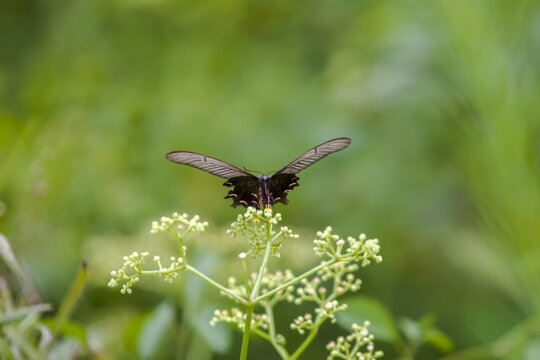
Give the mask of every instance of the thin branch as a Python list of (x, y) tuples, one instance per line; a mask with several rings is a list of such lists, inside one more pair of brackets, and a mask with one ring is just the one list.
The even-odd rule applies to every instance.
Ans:
[(249, 305), (249, 302), (245, 299), (234, 292), (218, 283), (202, 273), (193, 267), (189, 265), (185, 265), (186, 270), (187, 270), (193, 273), (217, 288), (224, 293), (235, 299), (237, 301), (245, 305)]

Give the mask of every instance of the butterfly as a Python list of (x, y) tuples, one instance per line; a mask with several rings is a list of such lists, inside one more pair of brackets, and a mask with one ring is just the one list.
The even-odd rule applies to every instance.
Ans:
[(273, 205), (277, 202), (288, 204), (287, 193), (294, 189), (298, 184), (299, 179), (296, 174), (330, 154), (342, 150), (350, 145), (352, 139), (341, 137), (327, 141), (309, 150), (286, 165), (272, 175), (263, 175), (258, 177), (244, 170), (218, 159), (201, 154), (188, 151), (173, 151), (166, 154), (168, 160), (175, 163), (187, 165), (204, 171), (227, 180), (223, 185), (232, 188), (225, 197), (233, 199), (232, 208), (241, 205), (245, 207), (252, 206), (258, 209)]

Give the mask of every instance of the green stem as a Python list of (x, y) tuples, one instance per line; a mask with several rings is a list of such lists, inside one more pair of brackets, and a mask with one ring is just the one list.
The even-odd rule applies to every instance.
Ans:
[(278, 352), (282, 359), (289, 359), (289, 355), (285, 348), (277, 342), (275, 329), (274, 318), (272, 307), (272, 305), (266, 302), (262, 304), (265, 309), (266, 313), (268, 317), (270, 339), (269, 340), (277, 352)]
[(252, 332), (253, 333), (264, 339), (270, 343), (272, 343), (272, 341), (269, 335), (263, 331), (260, 330), (256, 328), (255, 328), (251, 330)]
[(276, 341), (275, 329), (273, 312), (272, 308), (269, 303), (266, 302), (262, 304), (268, 317), (269, 328), (269, 332), (272, 343), (275, 343)]
[(251, 330), (251, 323), (254, 305), (248, 305), (246, 308), (246, 316), (243, 335), (241, 351), (240, 360), (247, 360), (247, 357), (249, 341)]
[(299, 357), (305, 350), (313, 340), (317, 334), (319, 328), (325, 320), (325, 318), (321, 318), (320, 320), (315, 323), (309, 334), (298, 348), (288, 359), (289, 360), (295, 360), (299, 358)]
[(272, 243), (280, 237), (283, 233), (283, 231), (281, 231), (277, 233), (271, 240)]
[(178, 244), (180, 253), (183, 260), (186, 261), (186, 256), (185, 251), (183, 245), (183, 239), (185, 235), (187, 235), (188, 232), (185, 233), (184, 236), (181, 236), (177, 233), (173, 231), (170, 228), (166, 230), (174, 237), (178, 240)]
[(186, 270), (187, 270), (193, 273), (209, 283), (210, 284), (219, 289), (219, 290), (233, 298), (240, 303), (244, 304), (245, 305), (249, 305), (249, 302), (245, 299), (241, 297), (234, 292), (218, 283), (202, 273), (193, 267), (189, 265), (185, 265)]
[(352, 358), (354, 359), (354, 357), (353, 357), (359, 350), (362, 344), (361, 339), (357, 339), (356, 343), (350, 351), (351, 357)]
[(245, 259), (242, 260), (243, 265), (244, 275), (244, 280), (245, 284), (246, 294), (250, 294), (251, 293), (251, 289), (249, 283), (249, 276)]
[(253, 313), (253, 309), (257, 302), (251, 300), (258, 296), (259, 289), (261, 285), (263, 275), (266, 270), (267, 263), (270, 256), (272, 246), (271, 235), (271, 224), (267, 223), (266, 248), (263, 260), (252, 292), (249, 299), (243, 303), (246, 305), (246, 315), (244, 331), (242, 342), (242, 346), (240, 360), (246, 360), (249, 341), (251, 330), (251, 321)]
[(262, 276), (266, 270), (267, 263), (270, 256), (272, 246), (271, 237), (271, 224), (267, 223), (267, 239), (265, 252), (263, 260), (258, 274), (257, 279), (252, 292), (250, 298), (253, 304), (259, 303), (259, 300), (254, 300), (258, 295), (259, 289), (261, 285)]

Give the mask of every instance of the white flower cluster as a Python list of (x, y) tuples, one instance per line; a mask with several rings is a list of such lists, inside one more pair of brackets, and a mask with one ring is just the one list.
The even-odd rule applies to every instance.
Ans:
[(314, 327), (313, 319), (312, 315), (308, 313), (308, 314), (298, 316), (291, 324), (290, 327), (293, 330), (297, 330), (300, 335), (304, 334), (306, 330), (312, 330)]
[(359, 290), (361, 285), (361, 280), (355, 277), (354, 272), (360, 267), (354, 263), (338, 262), (322, 269), (319, 274), (324, 282), (330, 279), (334, 279), (334, 286), (336, 291), (339, 296), (349, 291), (353, 291), (354, 292)]
[(318, 307), (314, 311), (316, 315), (315, 317), (309, 313), (297, 317), (290, 325), (290, 329), (298, 331), (299, 334), (304, 334), (306, 330), (308, 331), (319, 327), (326, 319), (330, 319), (333, 324), (336, 320), (335, 315), (336, 312), (344, 310), (347, 308), (347, 304), (340, 304), (336, 299), (320, 303)]
[(170, 217), (165, 216), (161, 217), (160, 221), (153, 221), (150, 233), (157, 233), (159, 232), (170, 231), (175, 224), (178, 232), (184, 230), (182, 235), (184, 235), (190, 232), (203, 232), (208, 225), (208, 222), (200, 220), (200, 216), (196, 215), (189, 219), (188, 214), (185, 213), (181, 215), (176, 212)]
[[(135, 283), (139, 282), (140, 265), (144, 263), (145, 259), (149, 254), (148, 252), (139, 253), (134, 251), (131, 255), (123, 257), (124, 263), (121, 269), (115, 271), (111, 271), (111, 278), (108, 284), (109, 287), (115, 287), (119, 285), (121, 281), (125, 281), (120, 291), (123, 294), (131, 294), (132, 290), (131, 288)], [(129, 275), (128, 272), (132, 272), (134, 274)]]
[(325, 255), (335, 255), (335, 250), (333, 244), (340, 239), (339, 235), (332, 234), (332, 229), (329, 225), (323, 232), (319, 231), (315, 234), (320, 238), (313, 241), (315, 245), (314, 250), (317, 256), (321, 257)]
[(156, 255), (153, 259), (159, 266), (159, 270), (158, 275), (163, 278), (167, 282), (172, 283), (173, 279), (177, 277), (179, 270), (183, 268), (184, 262), (183, 258), (179, 257), (175, 258), (174, 256), (170, 257), (170, 262), (169, 266), (165, 267), (161, 263), (160, 257)]
[(373, 260), (378, 263), (382, 261), (382, 256), (379, 255), (380, 247), (378, 239), (367, 239), (366, 234), (360, 234), (358, 239), (349, 236), (346, 241), (338, 235), (332, 233), (332, 227), (328, 227), (323, 231), (317, 232), (318, 239), (314, 239), (314, 253), (320, 257), (327, 256), (331, 258), (347, 261), (361, 262), (361, 265), (364, 267), (370, 264), (372, 259)]
[[(265, 294), (270, 291), (286, 283), (291, 280), (295, 277), (292, 271), (288, 269), (284, 271), (277, 271), (274, 273), (265, 273), (261, 280), (261, 294)], [(285, 300), (289, 302), (294, 302), (294, 286), (291, 285), (283, 290), (279, 291), (271, 298), (270, 302), (274, 303), (281, 300)]]
[(268, 207), (263, 210), (258, 210), (252, 207), (248, 207), (245, 213), (238, 215), (237, 220), (231, 224), (231, 228), (226, 231), (233, 237), (244, 234), (249, 234), (250, 238), (249, 242), (250, 248), (247, 253), (253, 257), (260, 256), (266, 247), (267, 241), (271, 241), (273, 255), (279, 257), (279, 250), (282, 244), (287, 239), (300, 237), (296, 234), (294, 234), (292, 230), (285, 226), (281, 227), (279, 233), (272, 229), (273, 225), (277, 225), (282, 219), (281, 214), (273, 212), (272, 208)]
[[(210, 325), (214, 326), (219, 322), (228, 323), (235, 326), (242, 332), (245, 326), (246, 315), (240, 309), (236, 308), (232, 308), (230, 311), (226, 310), (214, 310), (214, 317), (210, 320)], [(253, 314), (251, 325), (251, 331), (265, 331), (269, 329), (270, 320), (266, 314)]]
[(366, 234), (360, 234), (357, 240), (352, 237), (348, 237), (347, 240), (349, 246), (346, 251), (346, 254), (354, 257), (355, 261), (361, 261), (362, 266), (365, 267), (371, 263), (371, 259), (375, 260), (375, 262), (379, 263), (382, 261), (382, 257), (383, 256), (379, 255), (380, 249), (379, 239), (367, 239)]
[[(384, 355), (382, 351), (375, 351), (373, 342), (374, 338), (372, 334), (369, 333), (368, 328), (370, 324), (367, 320), (362, 326), (355, 324), (352, 325), (353, 332), (345, 337), (342, 336), (338, 337), (336, 341), (332, 341), (326, 346), (330, 353), (326, 360), (342, 359), (351, 360), (371, 360), (379, 358)], [(365, 346), (365, 350), (361, 349)]]
[(296, 292), (297, 296), (294, 301), (295, 305), (299, 305), (306, 301), (312, 301), (321, 304), (324, 300), (326, 298), (327, 288), (322, 286), (321, 278), (317, 276), (310, 280), (306, 279), (302, 279), (300, 283), (301, 283), (302, 287), (297, 288)]
[[(238, 295), (244, 298), (247, 298), (248, 296), (245, 285), (244, 284), (240, 284), (238, 283), (236, 278), (232, 276), (228, 278), (228, 289), (229, 289)], [(223, 292), (222, 293), (223, 295), (231, 297), (229, 295)], [(252, 284), (252, 282), (249, 283)]]
[(109, 287), (116, 287), (122, 283), (122, 287), (120, 291), (123, 294), (131, 294), (133, 285), (139, 282), (141, 275), (157, 275), (168, 282), (172, 282), (177, 276), (178, 272), (185, 269), (185, 265), (184, 260), (180, 257), (170, 257), (170, 264), (167, 266), (163, 266), (159, 256), (154, 256), (153, 259), (157, 264), (159, 268), (158, 270), (142, 270), (141, 267), (145, 262), (145, 258), (150, 254), (146, 252), (139, 253), (134, 251), (131, 255), (123, 257), (124, 263), (122, 267), (118, 270), (111, 271), (111, 278), (108, 284)]
[[(266, 273), (262, 275), (261, 282), (260, 293), (264, 295), (270, 291), (286, 283), (295, 277), (291, 270), (288, 269), (283, 272), (279, 270), (274, 273)], [(291, 285), (275, 293), (268, 301), (273, 304), (283, 300), (290, 302), (295, 300), (294, 292), (295, 288)], [(236, 278), (232, 276), (228, 278), (228, 288), (240, 296), (246, 298), (248, 297), (246, 290), (245, 284), (239, 284)], [(252, 289), (257, 278), (257, 273), (254, 272), (250, 274), (248, 281), (248, 286)]]
[(239, 330), (243, 331), (245, 324), (245, 315), (240, 309), (236, 308), (232, 308), (231, 311), (225, 310), (218, 310), (218, 309), (214, 311), (214, 317), (210, 320), (210, 325), (214, 326), (219, 322), (223, 322), (232, 324), (237, 326)]
[(347, 304), (341, 304), (336, 300), (332, 300), (325, 303), (324, 306), (317, 308), (314, 310), (316, 314), (326, 318), (330, 318), (332, 323), (335, 323), (336, 319), (334, 314), (339, 311), (345, 310), (347, 308)]

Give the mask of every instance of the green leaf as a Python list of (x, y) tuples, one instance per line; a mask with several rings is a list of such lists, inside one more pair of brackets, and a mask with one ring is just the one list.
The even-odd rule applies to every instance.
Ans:
[(374, 299), (362, 296), (358, 296), (347, 300), (348, 307), (344, 311), (336, 313), (337, 322), (343, 327), (349, 330), (353, 323), (362, 324), (366, 321), (370, 321), (371, 324), (369, 328), (370, 332), (374, 334), (376, 340), (378, 340), (395, 343), (400, 341), (398, 330), (391, 314), (384, 305)]
[(447, 353), (454, 350), (454, 345), (451, 339), (445, 334), (434, 326), (435, 324), (435, 316), (429, 314), (424, 316), (418, 321), (407, 318), (402, 318), (399, 323), (400, 328), (408, 340), (408, 342), (414, 346), (419, 346), (423, 344), (427, 344), (432, 346), (443, 353)]
[(23, 278), (24, 274), (11, 248), (10, 244), (8, 240), (4, 235), (0, 234), (0, 256), (11, 270), (12, 271), (21, 278)]
[[(441, 331), (435, 328), (431, 328), (424, 335), (424, 339), (425, 343), (430, 345), (444, 353), (448, 353), (454, 351), (454, 344), (452, 340), (445, 334)], [(540, 359), (540, 357), (537, 358)]]
[(526, 347), (523, 359), (526, 360), (531, 360), (540, 359), (540, 341), (531, 341), (530, 343), (526, 344)]
[(419, 323), (421, 327), (422, 335), (422, 339), (425, 343), (430, 345), (442, 352), (448, 353), (454, 350), (454, 345), (452, 340), (445, 334), (435, 326), (436, 321), (436, 317), (432, 314), (427, 314), (420, 319)]
[(144, 324), (150, 315), (150, 312), (146, 312), (137, 315), (130, 321), (123, 335), (123, 340), (127, 349), (136, 353), (137, 349), (137, 344), (139, 335)]
[(83, 262), (80, 267), (76, 278), (72, 284), (68, 292), (64, 298), (57, 313), (55, 317), (55, 323), (53, 329), (53, 333), (57, 333), (64, 323), (68, 321), (70, 315), (73, 311), (85, 288), (87, 280), (87, 266), (85, 262)]
[[(87, 339), (86, 332), (85, 328), (81, 325), (73, 322), (64, 322), (60, 328), (58, 329), (58, 333), (65, 337), (68, 337), (77, 340), (82, 344), (86, 346), (87, 344)], [(51, 318), (47, 318), (49, 319), (44, 319), (39, 322), (51, 329), (55, 326), (55, 320)]]
[(137, 352), (141, 358), (146, 359), (155, 358), (155, 355), (165, 335), (169, 330), (174, 320), (174, 306), (164, 302), (151, 312), (144, 323), (142, 325), (141, 330), (137, 339)]
[[(201, 302), (204, 289), (207, 287), (207, 283), (197, 276), (191, 273), (188, 273), (185, 280), (184, 307), (188, 316), (195, 313)], [(213, 274), (222, 262), (220, 257), (216, 254), (211, 252), (205, 253), (198, 253), (194, 255), (190, 261), (191, 265), (207, 275)]]
[[(213, 327), (209, 323), (213, 316), (213, 312), (217, 306), (208, 304), (204, 304), (203, 296), (204, 290), (209, 286), (202, 279), (190, 273), (186, 277), (184, 301), (184, 311), (189, 322), (205, 342), (214, 351), (221, 354), (227, 353), (232, 343), (232, 332), (230, 327), (218, 323)], [(190, 263), (200, 271), (208, 275), (213, 274), (222, 262), (220, 257), (216, 253), (209, 252), (201, 254), (196, 254)]]
[(71, 339), (66, 338), (59, 341), (54, 344), (50, 351), (48, 358), (58, 360), (70, 360), (74, 358), (79, 351), (79, 346), (77, 342)]
[(213, 317), (214, 307), (207, 306), (199, 310), (195, 317), (192, 316), (192, 321), (198, 333), (215, 352), (222, 354), (228, 353), (232, 343), (233, 337), (231, 328), (221, 323), (219, 323), (214, 326), (210, 326), (210, 321)]
[(420, 344), (422, 341), (422, 327), (420, 323), (409, 318), (405, 317), (400, 319), (399, 326), (402, 331), (407, 339), (408, 339), (409, 343), (416, 344)]

